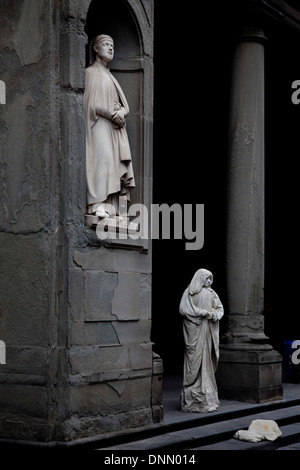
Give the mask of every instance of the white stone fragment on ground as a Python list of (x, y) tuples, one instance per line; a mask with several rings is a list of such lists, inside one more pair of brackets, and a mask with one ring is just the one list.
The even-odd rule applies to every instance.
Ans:
[(248, 429), (249, 430), (239, 430), (234, 434), (234, 438), (245, 441), (252, 442), (258, 442), (264, 440), (274, 441), (283, 434), (275, 421), (271, 420), (256, 419), (252, 421)]

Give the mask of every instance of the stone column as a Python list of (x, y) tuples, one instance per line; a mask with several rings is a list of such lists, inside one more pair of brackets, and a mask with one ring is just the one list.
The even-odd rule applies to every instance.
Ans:
[(233, 70), (230, 119), (229, 124), (229, 153), (227, 251), (227, 281), (228, 299), (227, 330), (222, 340), (220, 359), (217, 375), (220, 393), (225, 397), (259, 402), (263, 400), (277, 398), (282, 395), (281, 378), (281, 356), (273, 349), (264, 333), (263, 305), (264, 301), (264, 45), (265, 39), (263, 31), (258, 27), (249, 27), (244, 30), (236, 49)]

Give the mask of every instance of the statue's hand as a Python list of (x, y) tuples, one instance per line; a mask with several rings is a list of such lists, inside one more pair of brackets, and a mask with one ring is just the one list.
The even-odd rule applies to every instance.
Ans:
[(213, 318), (213, 317), (212, 313), (207, 312), (207, 315), (206, 313), (205, 317), (207, 320), (212, 320)]
[(125, 112), (123, 108), (122, 108), (117, 111), (116, 110), (112, 116), (112, 119), (113, 123), (118, 125), (119, 127), (123, 127), (125, 123)]

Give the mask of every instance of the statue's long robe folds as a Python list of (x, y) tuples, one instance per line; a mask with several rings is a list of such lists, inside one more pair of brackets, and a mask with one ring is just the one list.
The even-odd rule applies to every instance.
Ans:
[(199, 269), (196, 273), (193, 278), (191, 283), (184, 292), (180, 303), (179, 312), (184, 317), (183, 326), (183, 330), (185, 346), (183, 387), (181, 395), (181, 410), (188, 412), (209, 412), (217, 410), (219, 406), (218, 392), (215, 377), (215, 372), (217, 367), (219, 355), (219, 321), (222, 317), (224, 313), (222, 304), (218, 296), (214, 290), (209, 287), (204, 287), (205, 282), (208, 277), (212, 276), (211, 272), (204, 269)]
[(129, 107), (124, 94), (118, 82), (109, 71), (100, 62), (96, 61), (86, 69), (86, 76), (84, 98), (84, 102), (86, 129), (86, 163), (87, 185), (87, 204), (89, 213), (95, 212), (98, 204), (107, 201), (109, 196), (117, 194), (129, 197), (129, 193), (135, 186), (131, 155), (127, 133), (125, 125), (119, 128), (111, 119), (116, 109), (124, 107), (126, 117), (129, 112)]

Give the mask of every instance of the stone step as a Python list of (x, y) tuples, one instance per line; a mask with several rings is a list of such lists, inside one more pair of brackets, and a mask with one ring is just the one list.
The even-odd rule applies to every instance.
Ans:
[(242, 442), (232, 438), (234, 434), (237, 430), (248, 428), (253, 419), (268, 419), (276, 421), (279, 427), (284, 426), (293, 425), (296, 433), (300, 432), (300, 402), (294, 405), (277, 408), (265, 405), (257, 407), (254, 413), (249, 414), (247, 409), (247, 414), (242, 415), (240, 410), (237, 417), (235, 413), (223, 413), (216, 422), (212, 417), (211, 422), (203, 419), (201, 424), (195, 425), (185, 428), (186, 423), (182, 423), (182, 428), (177, 430), (165, 427), (164, 432), (144, 439), (142, 438), (134, 441), (111, 445), (106, 445), (97, 448), (109, 451), (116, 450), (121, 451), (144, 450), (169, 450), (196, 449), (222, 442), (232, 440), (236, 443), (244, 445)]
[(296, 448), (300, 449), (300, 421), (298, 422), (287, 425), (279, 426), (282, 433), (281, 437), (272, 442), (270, 441), (263, 441), (254, 443), (243, 441), (238, 440), (234, 438), (227, 439), (210, 444), (206, 445), (202, 445), (190, 448), (189, 450), (260, 450), (280, 450), (289, 449)]

